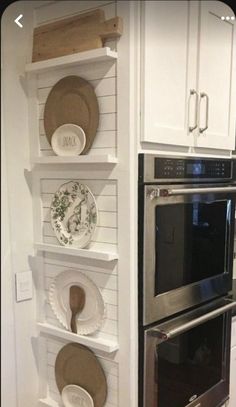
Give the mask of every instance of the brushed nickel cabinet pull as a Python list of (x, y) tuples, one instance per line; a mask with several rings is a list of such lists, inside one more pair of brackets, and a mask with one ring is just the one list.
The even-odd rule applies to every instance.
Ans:
[(189, 131), (191, 132), (195, 129), (197, 128), (198, 124), (198, 94), (195, 89), (190, 89), (189, 107), (190, 109), (190, 104), (191, 96), (195, 95), (195, 122), (194, 126), (189, 126)]
[[(208, 125), (209, 111), (209, 97), (205, 92), (201, 92), (200, 95), (199, 111), (200, 113), (200, 109), (201, 101), (203, 98), (206, 98), (206, 108), (205, 123), (205, 127), (199, 127), (199, 132), (202, 133), (206, 130), (208, 129)], [(199, 115), (200, 117), (200, 114)]]

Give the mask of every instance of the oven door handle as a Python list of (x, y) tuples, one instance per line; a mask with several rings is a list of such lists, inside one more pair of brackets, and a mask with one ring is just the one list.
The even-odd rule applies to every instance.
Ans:
[(161, 329), (156, 328), (150, 329), (148, 333), (150, 336), (158, 338), (158, 342), (160, 343), (166, 341), (175, 337), (191, 329), (220, 315), (235, 308), (236, 308), (236, 301), (231, 300), (227, 298), (227, 304), (207, 313), (196, 318), (172, 329), (168, 331), (165, 331)]
[(231, 187), (213, 187), (209, 188), (205, 187), (199, 188), (180, 188), (176, 189), (158, 188), (153, 188), (148, 190), (148, 194), (150, 199), (152, 200), (155, 198), (162, 197), (166, 197), (178, 195), (190, 195), (197, 194), (218, 193), (236, 193), (236, 187), (229, 186)]

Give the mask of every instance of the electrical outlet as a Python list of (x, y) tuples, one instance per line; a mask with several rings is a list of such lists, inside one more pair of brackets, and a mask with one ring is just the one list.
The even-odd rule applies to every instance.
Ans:
[(32, 273), (30, 269), (29, 271), (19, 272), (15, 274), (16, 280), (16, 301), (18, 302), (27, 300), (32, 299)]

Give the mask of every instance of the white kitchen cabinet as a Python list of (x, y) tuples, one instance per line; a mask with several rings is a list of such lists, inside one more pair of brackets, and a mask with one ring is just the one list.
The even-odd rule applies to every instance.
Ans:
[[(144, 43), (142, 59), (143, 63), (143, 108), (142, 112), (143, 128), (141, 132), (142, 136), (142, 141), (155, 142), (166, 144), (187, 145), (194, 143), (192, 136), (188, 131), (188, 107), (189, 99), (192, 99), (192, 105), (197, 95), (190, 95), (190, 89), (196, 88), (196, 68), (197, 22), (196, 18), (197, 8), (196, 2), (181, 1), (177, 2), (169, 1), (146, 1), (142, 3), (142, 8)], [(189, 32), (189, 27), (191, 27), (191, 35)], [(191, 36), (191, 41), (189, 41), (189, 36)]]
[(231, 348), (236, 347), (236, 316), (235, 316), (232, 321), (232, 325), (231, 338)]
[(144, 1), (142, 5), (142, 39), (141, 43), (142, 53), (141, 58), (142, 62), (141, 73), (142, 77), (141, 102), (141, 141), (144, 142), (210, 148), (225, 149), (229, 150), (234, 149), (235, 139), (234, 129), (236, 105), (235, 78), (236, 74), (235, 53), (236, 43), (235, 39), (234, 20), (222, 20), (220, 16), (233, 16), (232, 10), (225, 4), (218, 1), (206, 1), (202, 2), (194, 1)]
[[(233, 14), (229, 7), (221, 1), (202, 1), (200, 9), (200, 29), (199, 46), (198, 69), (198, 91), (204, 97), (200, 97), (199, 114), (199, 128), (203, 130), (208, 124), (208, 128), (204, 132), (199, 131), (196, 142), (198, 146), (210, 148), (234, 149), (235, 143), (235, 120), (236, 104), (235, 81), (236, 67), (234, 62), (235, 58), (235, 45), (234, 20), (221, 20), (221, 16), (232, 16)], [(208, 110), (208, 121), (207, 118), (207, 108)], [(206, 97), (208, 99), (208, 109)]]
[(231, 349), (231, 358), (230, 377), (230, 398), (228, 407), (235, 407), (236, 405), (236, 347), (235, 347)]
[(235, 407), (236, 405), (236, 317), (234, 317), (232, 323), (232, 327), (231, 346), (231, 356), (230, 375), (230, 398), (229, 403), (227, 407)]

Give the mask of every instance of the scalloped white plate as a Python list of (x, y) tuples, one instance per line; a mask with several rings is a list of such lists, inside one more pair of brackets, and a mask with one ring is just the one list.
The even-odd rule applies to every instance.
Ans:
[(84, 131), (80, 126), (73, 124), (64, 124), (58, 127), (55, 131), (52, 136), (51, 143), (53, 150), (58, 156), (75, 156), (81, 154), (84, 149), (86, 142), (86, 137)]
[(70, 330), (71, 312), (69, 304), (69, 294), (71, 285), (76, 285), (80, 286), (84, 289), (86, 298), (85, 299), (85, 305), (81, 313), (76, 317), (77, 327), (77, 334), (84, 335), (91, 334), (100, 328), (105, 317), (105, 305), (100, 291), (93, 281), (80, 271), (69, 270), (61, 273), (56, 277), (50, 287), (49, 296), (49, 302), (56, 317), (66, 330)]
[(65, 407), (94, 407), (94, 403), (92, 398), (90, 394), (84, 389), (80, 386), (71, 384), (64, 387), (61, 394), (62, 400)]

